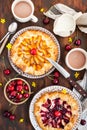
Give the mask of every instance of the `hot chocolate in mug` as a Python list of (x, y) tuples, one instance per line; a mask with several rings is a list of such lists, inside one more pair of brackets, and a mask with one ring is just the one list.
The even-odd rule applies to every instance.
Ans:
[(53, 32), (57, 35), (64, 37), (70, 36), (73, 32), (74, 33), (76, 26), (76, 21), (82, 14), (83, 13), (79, 12), (77, 13), (73, 16), (69, 14), (65, 13), (60, 16), (57, 17), (54, 22)]
[(11, 7), (12, 13), (15, 19), (18, 21), (22, 23), (30, 21), (37, 22), (38, 20), (39, 19), (35, 16), (34, 15), (34, 5), (32, 1), (30, 0), (14, 0), (14, 2), (13, 2)]
[(76, 71), (80, 71), (84, 69), (87, 69), (87, 53), (84, 49), (80, 48), (73, 48), (75, 49), (71, 49), (67, 54), (65, 60), (67, 66), (72, 70)]

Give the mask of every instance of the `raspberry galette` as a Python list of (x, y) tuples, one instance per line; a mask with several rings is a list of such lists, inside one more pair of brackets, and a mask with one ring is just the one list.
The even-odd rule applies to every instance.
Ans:
[(57, 45), (52, 37), (46, 33), (42, 31), (38, 30), (33, 30), (34, 29), (30, 30), (27, 30), (18, 36), (14, 43), (13, 43), (12, 47), (10, 51), (10, 57), (12, 61), (19, 69), (28, 74), (35, 75), (42, 75), (49, 71), (52, 67), (52, 65), (48, 62), (46, 58), (50, 58), (54, 60), (55, 61), (57, 61), (59, 54), (58, 45)]
[(41, 95), (37, 100), (34, 105), (34, 113), (36, 120), (37, 121), (39, 125), (42, 130), (72, 130), (74, 125), (75, 125), (78, 119), (79, 111), (79, 106), (77, 100), (72, 97), (68, 92), (66, 93), (64, 93), (60, 91), (59, 92), (55, 91), (53, 92), (47, 92)]

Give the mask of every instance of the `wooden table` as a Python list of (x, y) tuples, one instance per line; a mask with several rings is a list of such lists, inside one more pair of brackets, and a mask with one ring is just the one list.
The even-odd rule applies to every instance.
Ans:
[[(3, 93), (3, 89), (6, 82), (7, 81), (12, 78), (14, 78), (17, 74), (11, 66), (8, 59), (7, 52), (7, 48), (5, 47), (0, 59), (0, 83), (2, 83), (2, 87), (0, 87), (0, 129), (3, 130), (34, 130), (30, 122), (29, 115), (28, 113), (29, 109), (30, 102), (33, 97), (37, 92), (43, 88), (44, 88), (53, 84), (53, 81), (46, 77), (39, 79), (30, 79), (20, 76), (17, 77), (21, 77), (27, 80), (30, 84), (30, 86), (32, 82), (34, 82), (36, 83), (36, 87), (31, 87), (32, 92), (34, 92), (26, 103), (27, 104), (25, 104), (18, 106), (15, 112), (16, 116), (16, 120), (14, 121), (10, 121), (4, 117), (3, 118), (3, 114), (2, 114), (4, 110), (10, 110), (11, 107), (12, 109), (12, 105), (9, 105), (9, 104), (6, 100)], [(40, 26), (47, 29), (52, 32), (53, 28), (53, 22), (55, 22), (51, 19), (50, 18), (50, 23), (46, 25), (44, 23), (43, 25), (43, 20), (44, 16), (42, 12), (39, 11), (41, 10), (39, 9), (44, 8), (45, 12), (47, 10), (53, 5), (57, 3), (62, 3), (67, 5), (77, 10), (78, 11), (86, 12), (87, 10), (87, 0), (48, 0), (32, 0), (35, 6), (35, 14), (38, 18), (39, 19), (37, 23), (34, 23), (30, 21), (26, 23), (22, 23), (22, 24), (18, 22), (18, 27), (17, 31), (25, 27), (30, 26)], [(10, 23), (14, 21), (16, 21), (15, 20), (12, 15), (11, 10), (11, 5), (13, 1), (14, 0), (0, 0), (0, 20), (1, 22), (1, 18), (5, 18), (6, 19), (6, 23), (3, 24), (0, 22), (0, 39), (4, 36)], [(65, 57), (68, 52), (65, 50), (65, 46), (68, 42), (68, 36), (67, 38), (63, 38), (55, 35), (59, 42), (61, 50), (61, 57), (59, 62), (67, 71), (71, 73), (72, 77), (75, 80), (82, 79), (83, 75), (85, 70), (78, 72), (80, 73), (78, 78), (76, 79), (74, 76), (75, 72), (70, 70), (65, 64)], [(79, 47), (84, 49), (87, 50), (87, 35), (78, 30), (78, 38), (81, 39), (81, 44)], [(59, 81), (59, 85), (61, 85), (69, 88), (72, 89), (72, 88), (65, 78), (61, 75), (60, 74)], [(3, 74), (3, 70), (6, 68), (8, 68), (11, 70), (11, 74), (7, 76)], [(23, 123), (19, 123), (19, 119), (23, 117), (24, 121)], [(70, 37), (75, 37), (76, 35), (76, 31), (75, 33)], [(9, 42), (12, 36), (11, 35), (8, 42)], [(74, 46), (72, 47), (76, 47), (78, 46)], [(2, 57), (4, 57), (4, 61), (3, 59)]]

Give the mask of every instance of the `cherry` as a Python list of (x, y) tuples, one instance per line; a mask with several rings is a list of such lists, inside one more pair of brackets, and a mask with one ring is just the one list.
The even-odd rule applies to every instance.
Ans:
[(29, 97), (29, 93), (24, 93), (23, 97), (24, 95), (24, 98), (28, 98)]
[(69, 105), (66, 107), (69, 109), (71, 109), (71, 106)]
[(24, 85), (24, 90), (28, 91), (29, 89), (30, 88), (26, 85)]
[(22, 99), (23, 95), (21, 94), (17, 94), (16, 98), (18, 99)]
[(76, 40), (74, 44), (78, 46), (81, 45), (81, 40), (79, 39), (77, 40)]
[(24, 84), (23, 83), (23, 81), (21, 80), (17, 80), (17, 84), (20, 85)]
[(66, 46), (65, 44), (65, 50), (68, 51), (72, 49), (72, 47), (71, 46), (67, 44)]
[(66, 104), (68, 103), (65, 101), (63, 101), (63, 105)]
[(30, 52), (32, 55), (36, 55), (36, 49), (34, 48), (33, 47), (30, 51)]
[(81, 120), (80, 124), (83, 125), (87, 124), (86, 123), (86, 120), (82, 119)]
[(61, 112), (59, 111), (55, 111), (54, 114), (56, 117), (59, 116), (61, 116)]
[(14, 99), (15, 97), (14, 96), (9, 94), (8, 97), (10, 99)]
[(14, 85), (16, 85), (16, 82), (15, 81), (11, 81), (10, 85), (16, 86)]
[(9, 94), (12, 96), (16, 97), (17, 91), (13, 91)]
[(54, 71), (54, 75), (57, 79), (60, 75), (60, 74), (57, 70), (55, 73)]
[(53, 82), (54, 84), (58, 84), (59, 82), (60, 81), (56, 78), (54, 78)]
[(7, 93), (9, 91), (13, 91), (14, 90), (14, 86), (13, 85), (9, 85), (7, 88)]
[(7, 118), (12, 114), (10, 112), (6, 110), (5, 112), (4, 110), (3, 116)]
[(45, 17), (43, 20), (44, 25), (45, 24), (49, 24), (50, 20), (48, 17)]
[(15, 120), (16, 116), (13, 114), (12, 113), (9, 117), (10, 120)]
[(9, 75), (11, 72), (9, 68), (6, 69), (2, 72), (6, 75)]
[(11, 120), (15, 120), (16, 117), (15, 114), (13, 114), (10, 112), (6, 110), (6, 112), (5, 110), (3, 114), (4, 116), (5, 117)]
[(23, 88), (23, 86), (21, 85), (17, 85), (17, 88), (16, 88), (18, 92), (21, 92)]

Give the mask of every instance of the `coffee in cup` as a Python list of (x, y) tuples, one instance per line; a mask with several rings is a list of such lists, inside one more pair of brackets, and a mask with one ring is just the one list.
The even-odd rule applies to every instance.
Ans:
[(87, 52), (83, 49), (79, 48), (75, 48), (71, 50), (67, 53), (65, 60), (66, 64), (71, 70), (78, 71), (85, 69), (87, 69)]
[(11, 11), (12, 9), (12, 13), (15, 19), (20, 22), (28, 22), (30, 20), (34, 22), (37, 22), (38, 21), (37, 17), (33, 15), (34, 11), (34, 5), (31, 0), (15, 0), (12, 4)]

